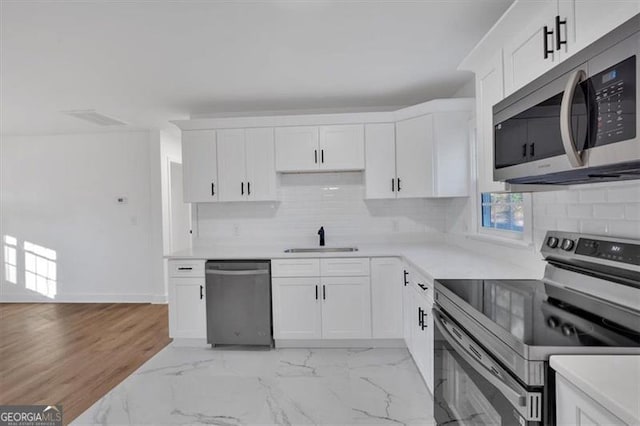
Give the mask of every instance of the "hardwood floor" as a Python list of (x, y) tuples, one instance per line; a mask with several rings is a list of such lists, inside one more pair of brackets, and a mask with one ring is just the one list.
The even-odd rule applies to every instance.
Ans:
[(0, 304), (0, 405), (11, 404), (63, 404), (64, 424), (69, 423), (171, 341), (168, 335), (168, 314), (167, 305), (133, 304), (13, 304)]

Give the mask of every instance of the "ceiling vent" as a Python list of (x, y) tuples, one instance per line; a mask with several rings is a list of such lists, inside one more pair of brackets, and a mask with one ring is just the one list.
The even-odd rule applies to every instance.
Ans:
[(93, 110), (74, 110), (70, 111), (64, 111), (64, 113), (70, 116), (96, 124), (102, 126), (122, 126), (126, 125), (126, 123), (111, 117), (104, 115)]

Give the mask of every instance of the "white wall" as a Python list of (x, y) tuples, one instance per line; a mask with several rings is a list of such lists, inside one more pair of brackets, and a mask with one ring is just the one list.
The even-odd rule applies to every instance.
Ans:
[(564, 190), (532, 193), (533, 243), (531, 247), (521, 247), (476, 240), (467, 238), (473, 232), (471, 218), (471, 201), (463, 199), (452, 201), (449, 207), (447, 226), (450, 241), (497, 257), (501, 257), (530, 268), (542, 270), (543, 263), (538, 253), (543, 242), (546, 231), (555, 230), (640, 239), (640, 181), (578, 185)]
[[(144, 302), (163, 299), (161, 215), (158, 138), (146, 131), (136, 132), (43, 136), (1, 137), (1, 234), (17, 238), (17, 284), (5, 280), (5, 257), (0, 264), (2, 268), (1, 301), (113, 301)], [(43, 269), (48, 262), (50, 268), (38, 270), (39, 275), (47, 275), (56, 283), (55, 297), (42, 296), (39, 292), (25, 288), (25, 241), (55, 251), (55, 259), (40, 259)], [(127, 204), (116, 203), (117, 196), (126, 196)], [(40, 278), (42, 286), (47, 284)]]
[(219, 203), (199, 204), (197, 208), (197, 238), (194, 245), (229, 244), (244, 244), (248, 243), (314, 246), (318, 244), (317, 230), (323, 225), (326, 230), (326, 245), (358, 244), (410, 239), (417, 240), (439, 236), (433, 234), (444, 232), (448, 200), (388, 200), (364, 201), (364, 188), (362, 172), (342, 173), (285, 174), (280, 176), (279, 203)]

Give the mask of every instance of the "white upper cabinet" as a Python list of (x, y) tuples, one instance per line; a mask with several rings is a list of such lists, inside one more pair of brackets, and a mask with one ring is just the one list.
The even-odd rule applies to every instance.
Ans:
[(219, 201), (250, 201), (275, 200), (277, 195), (276, 190), (276, 178), (274, 162), (274, 137), (272, 128), (261, 128), (257, 129), (227, 129), (218, 131), (218, 143)]
[(318, 170), (319, 152), (319, 133), (317, 127), (303, 126), (291, 127), (275, 128), (276, 171), (281, 172), (314, 171)]
[(398, 198), (437, 197), (459, 197), (468, 195), (468, 179), (469, 149), (467, 132), (469, 116), (468, 112), (443, 112), (424, 115), (397, 122), (396, 127), (396, 164), (397, 184), (395, 188)]
[(558, 52), (555, 47), (555, 23), (554, 19), (557, 14), (557, 0), (544, 0), (537, 3), (539, 9), (536, 15), (531, 16), (528, 22), (519, 33), (508, 39), (504, 46), (504, 73), (506, 94), (508, 95), (544, 73), (551, 68), (559, 61)]
[(275, 135), (276, 157), (276, 171), (281, 172), (330, 171), (364, 170), (364, 125), (358, 125), (312, 126), (301, 126), (277, 128)]
[(560, 41), (567, 41), (560, 46), (562, 58), (567, 57), (580, 50), (612, 30), (640, 12), (640, 0), (618, 0), (596, 1), (574, 0), (558, 0), (558, 15), (561, 22), (567, 21), (560, 25)]
[(364, 143), (364, 126), (359, 124), (354, 125), (344, 125), (324, 126), (320, 127), (320, 154), (319, 163), (320, 169), (329, 171), (352, 170), (361, 170), (365, 168)]
[(493, 181), (494, 147), (493, 106), (504, 98), (502, 52), (500, 51), (490, 60), (485, 63), (483, 67), (477, 70), (476, 75), (476, 126), (477, 172), (477, 182), (479, 192), (499, 192), (505, 190), (505, 183)]
[(182, 132), (182, 155), (184, 175), (183, 186), (184, 202), (209, 202), (218, 200), (218, 196), (219, 184), (218, 186), (216, 135), (215, 130), (191, 130)]
[(246, 178), (248, 186), (247, 191), (247, 199), (251, 201), (268, 201), (277, 199), (277, 190), (275, 166), (274, 128), (253, 128), (255, 129), (245, 129), (246, 174)]
[(395, 135), (395, 125), (392, 123), (381, 123), (379, 124), (369, 124), (365, 126), (365, 160), (366, 164), (365, 175), (366, 199), (389, 199), (396, 198), (396, 158)]

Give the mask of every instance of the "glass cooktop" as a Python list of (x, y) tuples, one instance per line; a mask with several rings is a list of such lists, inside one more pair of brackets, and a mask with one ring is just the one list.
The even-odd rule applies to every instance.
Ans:
[[(481, 318), (495, 324), (528, 346), (599, 346), (640, 347), (640, 313), (621, 310), (605, 302), (600, 302), (576, 292), (548, 284), (539, 280), (436, 280), (436, 290), (440, 286), (445, 289), (444, 294), (465, 311), (471, 309), (481, 314)], [(595, 307), (593, 310), (584, 307)]]

